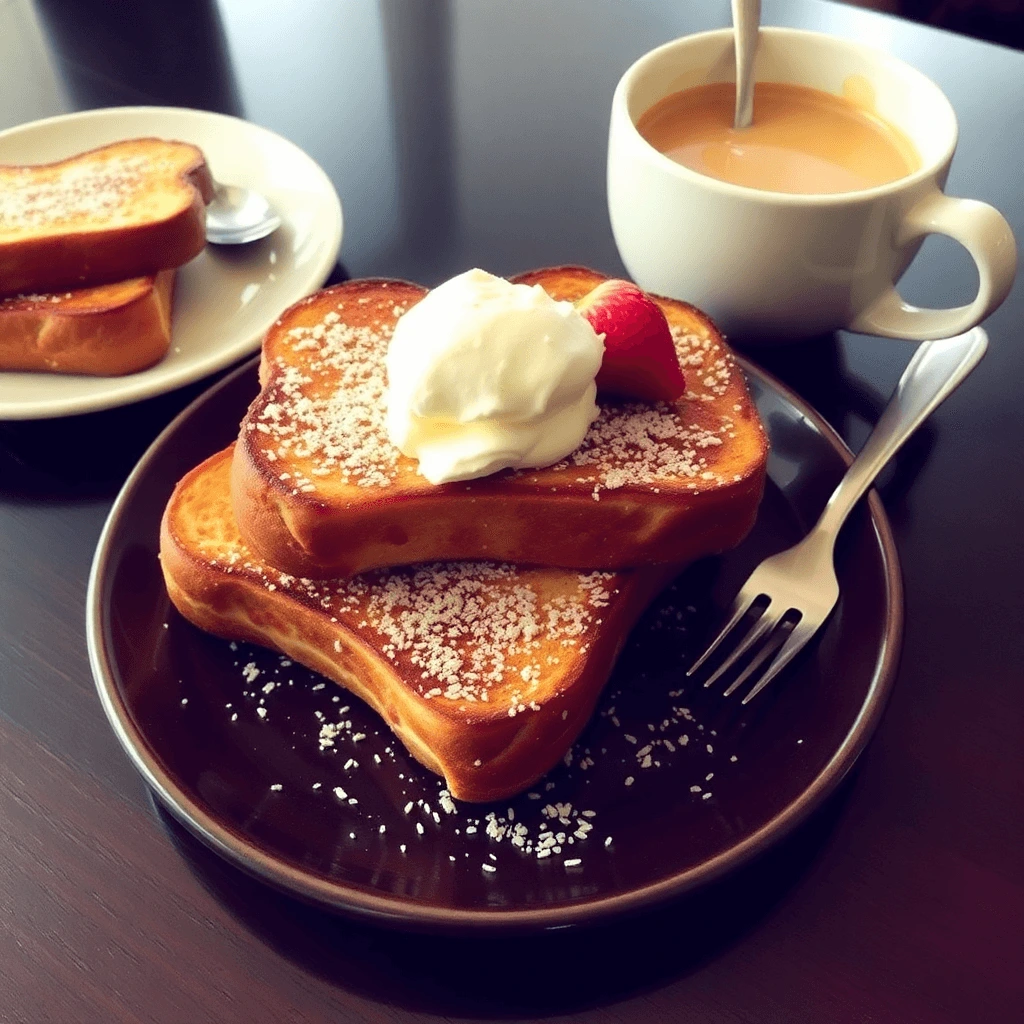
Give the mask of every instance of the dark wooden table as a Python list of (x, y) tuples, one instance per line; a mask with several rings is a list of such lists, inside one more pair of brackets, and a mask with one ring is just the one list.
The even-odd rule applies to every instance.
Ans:
[[(153, 436), (203, 385), (124, 409), (63, 421), (0, 424), (0, 1020), (70, 1024), (532, 1018), (723, 1022), (1012, 1022), (1024, 1013), (1024, 828), (1024, 661), (1023, 340), (1024, 287), (988, 321), (992, 344), (985, 362), (912, 443), (882, 488), (902, 556), (907, 600), (905, 649), (895, 697), (857, 772), (820, 814), (764, 859), (684, 904), (592, 931), (486, 942), (384, 933), (315, 912), (240, 875), (166, 820), (117, 745), (95, 695), (85, 650), (83, 605), (93, 547), (120, 483)], [(0, 5), (0, 128), (65, 110), (126, 103), (182, 104), (235, 112), (293, 138), (327, 169), (345, 204), (344, 274), (403, 276), (431, 284), (474, 264), (501, 273), (570, 261), (622, 273), (605, 212), (604, 159), (609, 102), (616, 79), (637, 55), (667, 38), (728, 23), (725, 0), (637, 4), (594, 0), (255, 3), (190, 1), (8, 0)], [(938, 80), (961, 117), (961, 140), (948, 188), (998, 205), (1024, 239), (1024, 55), (855, 9), (807, 0), (765, 3), (765, 20), (846, 34), (891, 50)], [(857, 448), (913, 350), (899, 342), (842, 336), (759, 357), (818, 407)], [(973, 290), (969, 260), (952, 243), (929, 242), (904, 281), (911, 300), (947, 306)]]

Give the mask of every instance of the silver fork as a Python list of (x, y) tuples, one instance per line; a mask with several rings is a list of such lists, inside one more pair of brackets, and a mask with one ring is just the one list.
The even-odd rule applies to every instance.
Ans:
[(796, 545), (761, 562), (746, 581), (735, 600), (725, 627), (686, 673), (689, 678), (701, 668), (744, 617), (764, 606), (759, 616), (704, 685), (710, 687), (758, 643), (762, 643), (749, 663), (723, 693), (727, 697), (758, 673), (764, 671), (741, 703), (747, 704), (794, 658), (827, 619), (838, 600), (839, 590), (833, 562), (835, 539), (848, 515), (895, 452), (971, 372), (986, 352), (988, 340), (983, 328), (975, 327), (970, 332), (947, 339), (922, 343), (913, 356), (872, 433), (831, 496), (819, 520), (804, 539)]

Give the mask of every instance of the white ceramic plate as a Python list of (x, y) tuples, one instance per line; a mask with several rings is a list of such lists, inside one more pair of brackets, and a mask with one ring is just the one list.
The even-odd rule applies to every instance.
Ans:
[(267, 129), (228, 115), (180, 108), (128, 107), (94, 110), (49, 118), (0, 132), (0, 163), (15, 164), (50, 162), (121, 139), (152, 135), (191, 142), (201, 147), (217, 181), (254, 188), (266, 195), (281, 215), (284, 223), (271, 237), (245, 246), (208, 248), (179, 271), (174, 304), (171, 348), (165, 359), (148, 370), (122, 377), (92, 377), (58, 374), (0, 372), (0, 420), (48, 418), (89, 412), (126, 404), (180, 387), (229, 365), (258, 348), (263, 335), (282, 310), (321, 286), (335, 264), (342, 237), (342, 212), (339, 197), (324, 171), (297, 146)]

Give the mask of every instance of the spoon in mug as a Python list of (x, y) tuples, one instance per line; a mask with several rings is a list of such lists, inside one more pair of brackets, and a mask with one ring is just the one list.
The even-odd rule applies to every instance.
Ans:
[(753, 67), (758, 38), (761, 5), (760, 0), (732, 0), (732, 12), (734, 27), (736, 66), (736, 100), (734, 122), (734, 129), (741, 130), (750, 126), (753, 115), (754, 72)]
[(213, 198), (206, 209), (206, 237), (208, 242), (219, 244), (243, 244), (264, 238), (280, 226), (281, 219), (264, 196), (254, 191), (237, 186), (221, 184), (215, 181)]

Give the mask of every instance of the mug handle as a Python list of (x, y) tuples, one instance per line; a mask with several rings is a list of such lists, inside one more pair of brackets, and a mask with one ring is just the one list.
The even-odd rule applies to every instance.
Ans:
[(946, 309), (919, 308), (904, 301), (893, 285), (851, 321), (849, 329), (856, 332), (910, 340), (933, 340), (963, 333), (979, 323), (1003, 302), (1010, 290), (1016, 273), (1017, 257), (1016, 246), (1011, 228), (1003, 216), (991, 205), (968, 199), (949, 197), (936, 188), (911, 208), (900, 226), (896, 244), (901, 247), (931, 233), (945, 234), (965, 247), (976, 262), (980, 280), (977, 296), (970, 304)]

